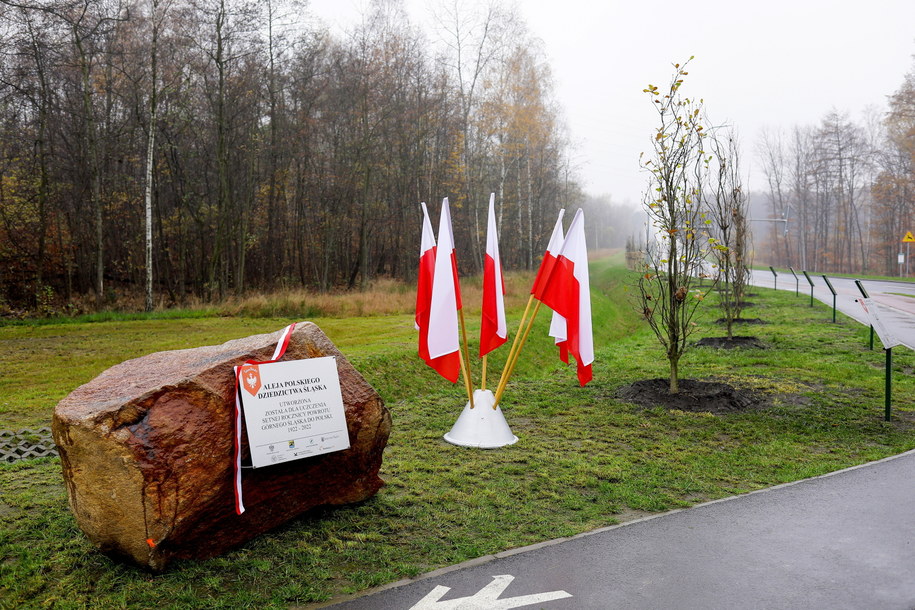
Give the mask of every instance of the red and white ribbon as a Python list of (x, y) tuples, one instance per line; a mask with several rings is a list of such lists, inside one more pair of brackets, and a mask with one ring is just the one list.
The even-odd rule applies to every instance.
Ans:
[[(236, 513), (240, 515), (245, 512), (242, 496), (241, 473), (242, 469), (241, 464), (242, 409), (240, 392), (241, 388), (241, 366), (234, 366), (235, 386), (234, 457), (234, 492)], [(274, 353), (269, 361), (246, 361), (245, 364), (268, 364), (277, 361), (283, 357), (290, 341), (291, 334), (295, 327), (295, 322), (284, 329), (283, 333), (278, 341)]]

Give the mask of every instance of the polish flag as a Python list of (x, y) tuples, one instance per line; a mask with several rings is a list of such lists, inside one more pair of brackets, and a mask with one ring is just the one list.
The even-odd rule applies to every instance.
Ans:
[(438, 235), (438, 245), (434, 263), (429, 310), (429, 319), (426, 344), (429, 358), (426, 362), (441, 375), (452, 382), (456, 382), (460, 372), (459, 332), (457, 311), (461, 304), (457, 274), (456, 260), (448, 199), (444, 198), (442, 205)]
[(429, 363), (428, 338), (432, 291), (432, 283), (434, 271), (436, 251), (435, 239), (429, 218), (426, 203), (421, 203), (423, 219), (419, 265), (415, 320), (415, 326), (419, 333), (419, 356), (425, 361)]
[[(556, 262), (556, 257), (563, 244), (564, 238), (562, 224), (565, 209), (560, 209), (555, 225), (531, 292), (537, 299), (542, 301), (543, 289), (546, 279), (550, 274)], [(555, 338), (555, 343), (560, 349), (560, 358), (564, 363), (569, 364), (566, 322), (565, 318), (557, 312), (553, 311), (549, 335)]]
[[(440, 218), (439, 236), (438, 237), (440, 244), (443, 240), (442, 233), (444, 226), (443, 222), (446, 222), (447, 228), (447, 234), (449, 242), (451, 264), (451, 268), (453, 277), (454, 290), (456, 306), (456, 310), (462, 310), (462, 301), (458, 274), (458, 270), (452, 225), (448, 198), (443, 198), (442, 211), (444, 221)], [(448, 250), (443, 249), (446, 253)]]
[(487, 228), (486, 251), (484, 261), (483, 292), (483, 301), (480, 340), (480, 358), (505, 343), (507, 339), (507, 328), (504, 307), (504, 281), (499, 251), (494, 206), (494, 192), (490, 197)]
[(577, 373), (581, 387), (592, 379), (592, 365), (594, 358), (587, 251), (586, 246), (583, 211), (578, 209), (551, 271), (544, 283), (542, 291), (542, 302), (552, 308), (566, 319), (568, 352), (577, 359)]

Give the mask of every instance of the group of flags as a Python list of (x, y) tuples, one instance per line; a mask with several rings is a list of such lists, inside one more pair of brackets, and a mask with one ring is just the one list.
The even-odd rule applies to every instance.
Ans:
[[(559, 349), (560, 357), (568, 365), (570, 353), (577, 362), (577, 374), (580, 385), (584, 386), (592, 379), (593, 345), (589, 282), (583, 212), (579, 208), (565, 236), (562, 229), (563, 210), (559, 215), (533, 285), (529, 302), (504, 369), (496, 397), (497, 404), (542, 302), (553, 310), (550, 333)], [(472, 385), (469, 376), (470, 366), (463, 320), (462, 303), (449, 205), (447, 197), (442, 201), (437, 245), (425, 203), (421, 204), (423, 215), (415, 321), (419, 334), (419, 356), (442, 376), (455, 383), (463, 370), (467, 390), (472, 402)], [(488, 212), (479, 356), (485, 360), (487, 354), (507, 342), (508, 334), (504, 306), (505, 289), (499, 252), (495, 212), (495, 196), (491, 193)], [(529, 319), (528, 312), (534, 300), (538, 303)], [(460, 333), (464, 333), (465, 350), (461, 350)]]

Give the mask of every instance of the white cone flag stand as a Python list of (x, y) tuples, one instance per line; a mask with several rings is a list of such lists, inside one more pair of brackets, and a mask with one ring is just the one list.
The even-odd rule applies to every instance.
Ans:
[(516, 443), (518, 439), (511, 431), (499, 407), (492, 408), (495, 403), (494, 394), (489, 390), (475, 390), (473, 395), (475, 408), (471, 408), (469, 400), (453, 427), (444, 437), (447, 442), (460, 446), (479, 448), (497, 448)]

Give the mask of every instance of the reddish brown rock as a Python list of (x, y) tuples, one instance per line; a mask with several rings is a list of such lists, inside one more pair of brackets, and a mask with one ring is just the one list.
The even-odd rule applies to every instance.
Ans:
[[(390, 416), (377, 392), (360, 375), (314, 323), (297, 324), (283, 360), (336, 355), (351, 445), (349, 449), (263, 468), (243, 470), (244, 514), (235, 514), (232, 481), (234, 394), (233, 366), (248, 360), (269, 360), (281, 332), (234, 340), (221, 345), (157, 353), (116, 365), (65, 397), (54, 410), (53, 433), (59, 450), (71, 508), (81, 529), (101, 550), (158, 571), (175, 558), (204, 558), (218, 555), (317, 506), (348, 504), (370, 498), (383, 484), (378, 474), (390, 429)], [(248, 456), (245, 440), (242, 456)]]

